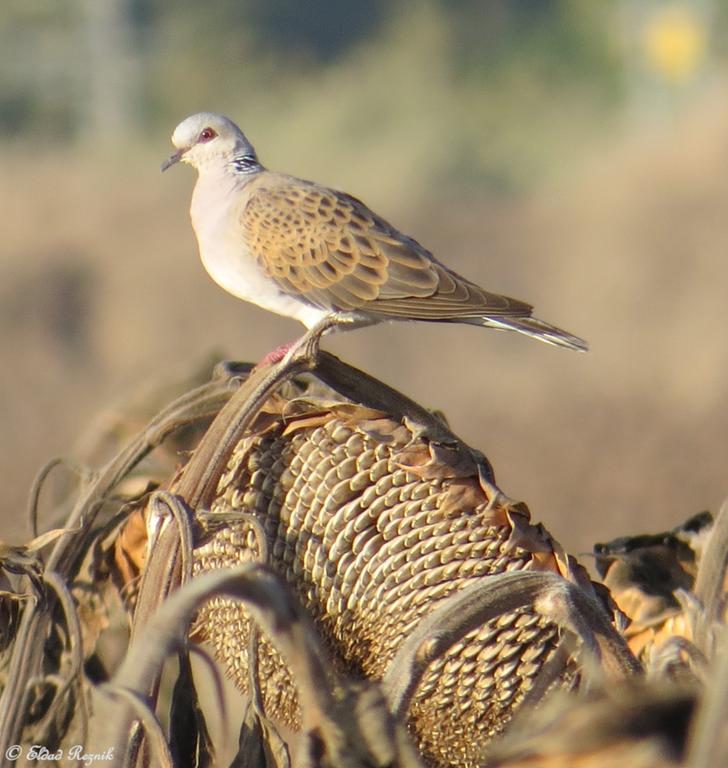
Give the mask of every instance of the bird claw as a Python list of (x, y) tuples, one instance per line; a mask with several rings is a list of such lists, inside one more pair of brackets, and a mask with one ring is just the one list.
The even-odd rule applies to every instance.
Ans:
[(319, 350), (322, 336), (327, 332), (340, 325), (357, 323), (357, 319), (340, 313), (335, 313), (324, 317), (301, 337), (295, 341), (279, 346), (267, 354), (254, 368), (253, 372), (283, 361), (290, 363), (295, 360), (308, 362), (310, 367), (314, 366), (319, 354)]
[(297, 343), (297, 341), (293, 341), (280, 345), (268, 353), (257, 363), (253, 369), (254, 372), (266, 367), (271, 366), (283, 360), (286, 356), (294, 347)]

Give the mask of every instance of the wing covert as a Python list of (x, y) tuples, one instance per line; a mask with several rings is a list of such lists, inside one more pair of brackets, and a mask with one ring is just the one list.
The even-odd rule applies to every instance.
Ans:
[(523, 302), (486, 291), (448, 269), (420, 244), (398, 231), (355, 197), (291, 177), (275, 175), (275, 180), (262, 184), (252, 191), (241, 213), (241, 222), (248, 247), (267, 276), (274, 280), (282, 291), (325, 310), (354, 310), (362, 308), (369, 314), (395, 319), (451, 320), (493, 316), (527, 317), (531, 314), (531, 306)]
[(283, 292), (300, 296), (310, 303), (325, 309), (351, 310), (380, 299), (401, 299), (430, 296), (438, 290), (438, 276), (429, 253), (415, 242), (405, 238), (374, 214), (361, 202), (347, 195), (293, 179), (286, 179), (284, 183), (255, 190), (246, 203), (241, 218), (248, 245), (266, 274), (276, 281)]

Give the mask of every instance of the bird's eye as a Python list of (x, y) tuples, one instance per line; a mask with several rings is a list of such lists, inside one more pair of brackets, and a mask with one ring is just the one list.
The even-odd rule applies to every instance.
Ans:
[(208, 127), (203, 129), (199, 136), (198, 142), (207, 142), (217, 137), (217, 134), (212, 128)]

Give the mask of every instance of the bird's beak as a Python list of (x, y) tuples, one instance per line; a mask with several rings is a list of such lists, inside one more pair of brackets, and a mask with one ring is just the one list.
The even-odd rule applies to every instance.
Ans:
[(180, 149), (163, 162), (161, 166), (161, 171), (163, 172), (173, 165), (177, 163), (181, 160), (183, 156), (185, 151), (184, 149)]

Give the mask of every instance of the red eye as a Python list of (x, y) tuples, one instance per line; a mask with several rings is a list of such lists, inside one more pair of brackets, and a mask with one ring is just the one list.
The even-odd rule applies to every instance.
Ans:
[(199, 136), (198, 142), (207, 142), (217, 137), (217, 134), (212, 128), (208, 127), (203, 129)]

